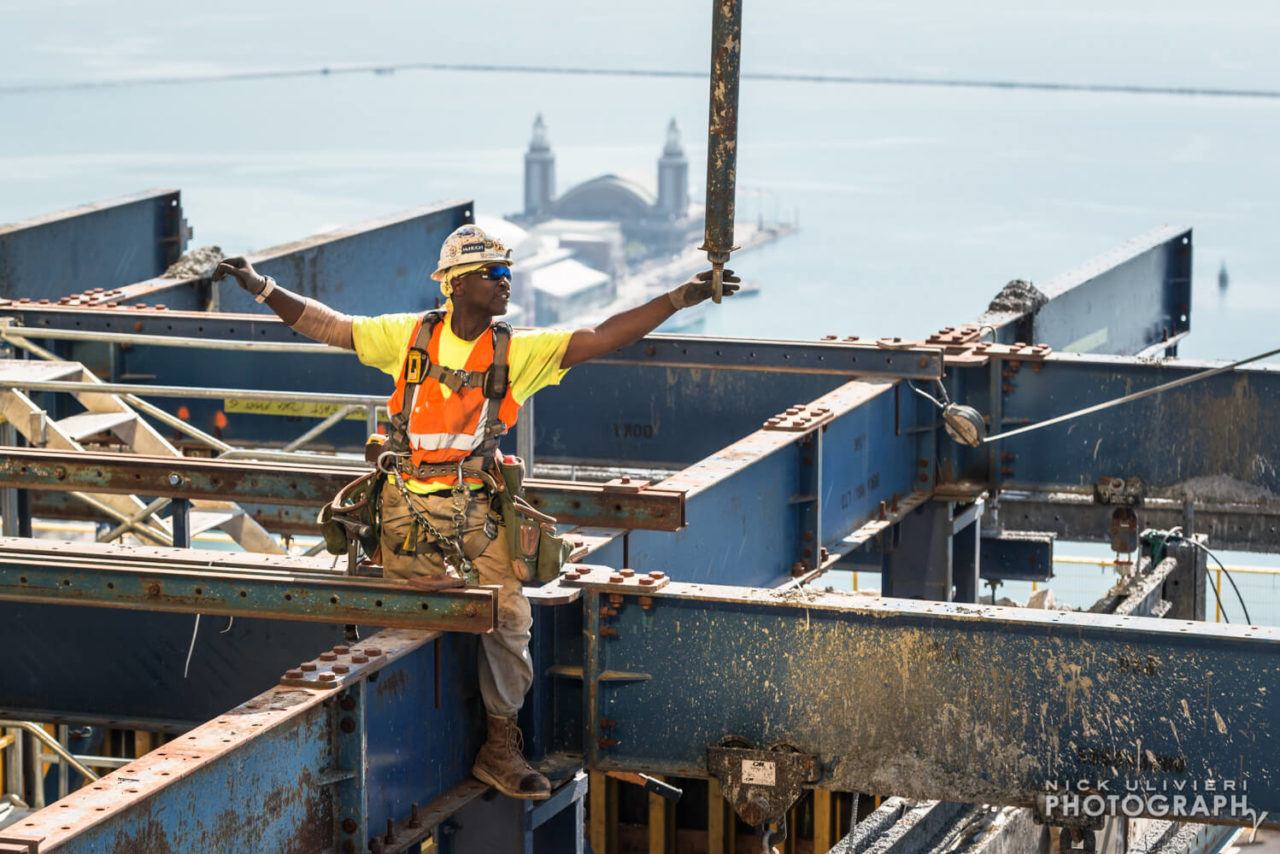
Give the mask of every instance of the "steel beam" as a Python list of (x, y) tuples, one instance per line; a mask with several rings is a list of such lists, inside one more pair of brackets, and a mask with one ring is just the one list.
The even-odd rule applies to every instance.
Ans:
[(199, 550), (63, 543), (7, 538), (0, 540), (0, 600), (33, 603), (85, 605), (136, 610), (265, 618), (344, 624), (358, 624), (483, 633), (492, 630), (496, 622), (496, 600), (490, 590), (462, 589), (423, 593), (397, 581), (352, 577), (333, 572), (297, 571), (289, 568), (314, 563), (305, 559), (244, 553), (215, 553)]
[[(4, 448), (0, 461), (0, 486), (46, 490), (146, 495), (188, 499), (227, 498), (241, 502), (313, 507), (328, 503), (341, 487), (369, 470), (361, 467), (189, 458), (178, 459), (126, 454), (70, 452), (33, 448)], [(533, 505), (565, 524), (675, 531), (684, 526), (684, 495), (677, 491), (653, 487), (618, 487), (580, 482), (531, 479), (526, 481), (526, 494)], [(314, 511), (303, 515), (309, 528), (315, 530)], [(276, 511), (267, 511), (269, 519)]]
[(826, 563), (826, 553), (841, 553), (847, 535), (931, 488), (933, 414), (912, 395), (906, 395), (892, 382), (852, 381), (762, 428), (657, 485), (686, 493), (687, 528), (672, 535), (633, 531), (627, 539), (627, 559), (632, 567), (665, 571), (680, 580), (768, 586)]
[[(1235, 503), (1198, 496), (1190, 504), (1174, 499), (1147, 498), (1141, 507), (1134, 508), (1141, 526), (1166, 530), (1179, 526), (1185, 527), (1188, 515), (1194, 520), (1194, 532), (1205, 533), (1214, 548), (1270, 553), (1280, 550), (1280, 499), (1260, 500), (1255, 503)], [(1015, 490), (1002, 493), (1000, 499), (1000, 524), (1011, 530), (1032, 529), (1052, 532), (1061, 540), (1082, 541), (1105, 541), (1109, 538), (1112, 507), (1096, 503), (1091, 495), (1061, 491)]]
[(32, 302), (56, 300), (75, 291), (105, 290), (159, 275), (181, 255), (189, 235), (178, 190), (152, 190), (41, 216), (0, 227), (0, 298), (27, 298)]
[[(681, 776), (704, 776), (706, 748), (730, 733), (759, 745), (781, 744), (817, 757), (824, 772), (817, 784), (836, 789), (1011, 806), (1032, 806), (1050, 784), (1090, 780), (1123, 792), (1126, 781), (1169, 787), (1212, 777), (1247, 785), (1249, 805), (1262, 812), (1280, 808), (1280, 746), (1280, 629), (1072, 613), (671, 583), (657, 590), (587, 581), (585, 585), (588, 763), (592, 769), (635, 769)], [(672, 711), (695, 704), (717, 708), (715, 716), (683, 716)], [(611, 732), (608, 742), (593, 739), (606, 718)], [(605, 672), (635, 674), (629, 681), (602, 679)], [(1214, 815), (1214, 820), (1247, 824), (1245, 817)]]
[[(310, 663), (334, 679), (300, 682), (290, 678), (107, 776), (0, 833), (0, 843), (38, 852), (145, 851), (369, 851), (376, 843), (397, 851), (432, 830), (426, 823), (412, 827), (412, 816), (439, 816), (433, 805), (469, 778), (470, 765), (480, 737), (475, 691), (474, 642), (464, 637), (388, 629), (359, 644), (338, 647)], [(383, 830), (394, 826), (394, 837), (387, 841)]]
[(1192, 237), (1190, 228), (1167, 226), (1146, 233), (1089, 262), (1038, 287), (1048, 301), (1032, 311), (988, 313), (979, 321), (996, 326), (996, 339), (1003, 343), (1025, 342), (1044, 343), (1059, 351), (1124, 355), (1136, 355), (1158, 345), (1172, 346), (1190, 330)]
[[(1265, 461), (1280, 459), (1280, 434), (1268, 427), (1280, 421), (1280, 365), (1263, 365), (1238, 368), (1167, 392), (998, 442), (1007, 489), (1089, 489), (1104, 477), (1140, 478), (1151, 496), (1214, 500), (1250, 503), (1271, 499), (1280, 491), (1280, 470)], [(1197, 373), (1220, 364), (1182, 360), (1152, 362), (1116, 357), (1052, 354), (1041, 363), (1013, 368), (1001, 391), (1004, 429), (1030, 424)]]

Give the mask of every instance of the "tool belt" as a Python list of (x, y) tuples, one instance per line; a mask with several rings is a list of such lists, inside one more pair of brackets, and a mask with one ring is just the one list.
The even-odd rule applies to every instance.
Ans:
[[(468, 557), (478, 556), (490, 540), (502, 535), (507, 537), (513, 572), (523, 583), (540, 584), (557, 578), (573, 547), (555, 531), (556, 519), (539, 511), (528, 503), (523, 494), (524, 464), (520, 458), (474, 455), (461, 461), (461, 475), (481, 481), (490, 495), (490, 516), (496, 515), (501, 521), (500, 525), (487, 522), (481, 527), (463, 532), (462, 545)], [(367, 556), (373, 556), (380, 545), (379, 491), (386, 485), (387, 473), (376, 469), (347, 484), (321, 512), (320, 523), (327, 551), (332, 554), (349, 554), (357, 542)], [(442, 464), (400, 465), (400, 475), (418, 480), (459, 475), (459, 462)], [(408, 546), (415, 555), (426, 548), (439, 549), (434, 537), (422, 536)]]
[(327, 551), (334, 555), (353, 554), (353, 546), (358, 544), (366, 555), (373, 555), (378, 548), (379, 538), (376, 508), (378, 504), (378, 496), (385, 479), (379, 471), (373, 471), (363, 475), (342, 487), (331, 501), (323, 507), (318, 520)]
[(572, 549), (572, 545), (555, 532), (556, 519), (533, 508), (524, 498), (523, 483), (525, 472), (523, 460), (514, 456), (496, 460), (503, 488), (494, 498), (499, 504), (509, 544), (513, 570), (522, 582), (540, 584), (553, 580), (558, 577)]

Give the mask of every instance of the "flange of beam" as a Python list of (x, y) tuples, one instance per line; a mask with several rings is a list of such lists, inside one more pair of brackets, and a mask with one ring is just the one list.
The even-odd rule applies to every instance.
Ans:
[[(704, 777), (705, 750), (730, 733), (758, 745), (816, 755), (825, 771), (822, 787), (913, 797), (1030, 807), (1050, 786), (1085, 782), (1125, 793), (1127, 783), (1171, 792), (1194, 781), (1232, 779), (1258, 812), (1280, 810), (1280, 629), (1181, 621), (799, 592), (674, 583), (646, 592), (610, 584), (588, 584), (583, 602), (589, 632), (584, 664), (589, 767)], [(1247, 825), (1245, 815), (1214, 814), (1209, 819)], [(694, 706), (716, 708), (714, 717), (680, 713)], [(625, 682), (603, 678), (609, 671), (634, 674)]]
[(270, 618), (340, 624), (355, 624), (479, 633), (491, 632), (496, 623), (496, 600), (489, 590), (467, 589), (424, 592), (390, 580), (356, 578), (332, 572), (287, 571), (294, 558), (181, 549), (141, 548), (4, 538), (0, 540), (0, 600), (107, 607), (152, 611)]
[[(339, 489), (369, 469), (274, 462), (269, 463), (184, 457), (179, 459), (125, 454), (68, 452), (29, 448), (4, 448), (0, 461), (0, 487), (142, 495), (178, 498), (227, 498), (242, 502), (288, 505), (318, 506), (329, 502)], [(684, 526), (684, 495), (680, 491), (646, 486), (625, 489), (580, 482), (529, 479), (524, 483), (530, 503), (566, 524), (672, 531)]]

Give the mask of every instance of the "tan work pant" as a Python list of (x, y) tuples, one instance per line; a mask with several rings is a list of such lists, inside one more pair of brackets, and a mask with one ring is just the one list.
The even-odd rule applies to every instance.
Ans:
[[(529, 650), (530, 630), (532, 622), (530, 605), (512, 568), (506, 529), (500, 525), (496, 539), (489, 541), (483, 552), (472, 559), (480, 584), (499, 586), (497, 624), (495, 631), (481, 636), (479, 683), (486, 710), (492, 716), (515, 717), (534, 678)], [(420, 530), (421, 553), (414, 555), (397, 555), (396, 548), (403, 545), (413, 523), (403, 495), (394, 483), (385, 483), (381, 490), (381, 549), (385, 577), (404, 578), (446, 572), (442, 555), (433, 545), (428, 545), (426, 532)], [(425, 495), (409, 494), (417, 510), (428, 518), (436, 529), (445, 534), (453, 533), (453, 499), (450, 491)], [(474, 494), (464, 531), (482, 531), (490, 506), (489, 494), (482, 490)]]

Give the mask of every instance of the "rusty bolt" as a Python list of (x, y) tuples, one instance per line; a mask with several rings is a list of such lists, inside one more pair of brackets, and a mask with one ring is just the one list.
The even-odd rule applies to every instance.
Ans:
[(478, 615), (479, 611), (478, 605), (472, 603), (465, 605), (464, 612), (465, 616), (470, 617), (474, 617)]
[(358, 664), (363, 664), (368, 662), (368, 657), (364, 655), (358, 654), (353, 654), (351, 659), (353, 663)]
[(820, 547), (819, 552), (819, 556), (822, 561), (825, 561), (829, 558), (830, 554), (829, 550), (825, 547)]
[(338, 655), (347, 655), (350, 651), (349, 647), (341, 645), (334, 647), (332, 651)]
[(601, 737), (598, 741), (599, 747), (602, 749), (608, 749), (618, 745), (619, 741), (615, 739)]
[(638, 583), (642, 586), (651, 586), (655, 583), (654, 579), (650, 578), (646, 576), (638, 579)]
[(617, 721), (606, 717), (601, 717), (599, 723), (600, 730), (611, 730), (617, 726)]
[(349, 717), (345, 717), (341, 719), (339, 726), (342, 732), (350, 734), (355, 731), (355, 723), (353, 719)]
[(822, 340), (837, 340), (838, 336), (833, 334), (823, 335)]
[(620, 483), (625, 484), (630, 484), (631, 480), (630, 476), (624, 475), (619, 478)]
[(805, 570), (805, 563), (802, 561), (795, 561), (791, 567), (791, 574), (795, 576), (803, 574)]
[(65, 467), (57, 466), (54, 472), (56, 479), (61, 480), (66, 479), (67, 473)]
[(285, 677), (289, 679), (299, 679), (303, 678), (303, 671), (299, 669), (291, 669), (285, 672)]
[(923, 355), (918, 358), (918, 367), (922, 369), (927, 367), (928, 363), (928, 357)]
[(420, 827), (421, 819), (419, 812), (419, 805), (414, 801), (411, 805), (410, 817), (408, 821), (408, 827), (413, 828)]
[(1012, 467), (1005, 466), (1000, 469), (1001, 475), (1006, 476), (1013, 476), (1015, 472)]
[(339, 701), (339, 707), (345, 711), (351, 711), (355, 709), (357, 704), (355, 698), (349, 694), (345, 694)]
[(918, 466), (923, 468), (928, 466), (929, 462), (928, 458), (919, 458), (917, 461)]
[(846, 336), (844, 341), (855, 342), (860, 340), (859, 336)]
[(648, 596), (642, 596), (638, 598), (638, 603), (641, 609), (646, 611), (652, 608), (654, 599)]
[(878, 516), (879, 520), (883, 521), (887, 519), (887, 504), (885, 501), (881, 500), (879, 504)]
[(803, 534), (803, 539), (806, 541), (811, 541), (814, 539), (814, 535), (812, 531), (805, 531)]
[(921, 472), (918, 477), (919, 481), (922, 483), (927, 483), (929, 480), (929, 475), (925, 472)]
[(618, 631), (615, 627), (607, 626), (601, 628), (599, 634), (603, 637), (618, 637)]
[(898, 496), (894, 495), (891, 500), (890, 506), (890, 510), (895, 513), (899, 511), (899, 507)]
[(608, 600), (610, 604), (616, 607), (621, 605), (623, 601), (623, 596), (618, 593), (610, 593), (608, 596)]
[(161, 588), (159, 584), (154, 582), (148, 584), (146, 588), (146, 594), (148, 598), (158, 598), (161, 592)]
[(306, 672), (314, 672), (317, 668), (316, 664), (312, 662), (305, 662), (301, 664), (300, 669)]
[(600, 607), (600, 615), (603, 617), (608, 617), (613, 615), (617, 612), (606, 604)]
[(564, 578), (567, 580), (578, 580), (579, 576), (578, 572), (573, 570), (569, 570), (564, 573)]
[(380, 656), (382, 653), (382, 649), (375, 647), (366, 647), (365, 654), (372, 658)]
[(340, 664), (334, 664), (332, 667), (333, 672), (339, 674), (345, 674), (349, 672), (350, 668), (348, 665), (339, 663)]
[(628, 568), (624, 568), (619, 570), (619, 574), (625, 578), (629, 578), (635, 576), (635, 570)]
[(387, 817), (386, 824), (386, 832), (384, 838), (385, 844), (390, 844), (394, 842), (396, 837), (395, 832), (395, 827), (393, 819)]
[(327, 662), (335, 661), (337, 657), (336, 653), (330, 652), (324, 652), (319, 655), (319, 660)]
[(619, 573), (612, 573), (608, 579), (610, 583), (621, 583), (624, 581), (624, 577)]
[(655, 580), (659, 580), (665, 578), (666, 576), (665, 572), (655, 570), (648, 573), (649, 577)]
[(330, 672), (319, 673), (318, 679), (322, 682), (335, 682), (337, 678), (336, 675)]
[(344, 832), (350, 834), (355, 832), (358, 828), (356, 821), (349, 817), (344, 819), (343, 820), (341, 826)]
[(807, 558), (812, 557), (813, 553), (813, 549), (807, 546), (802, 549), (802, 554)]

